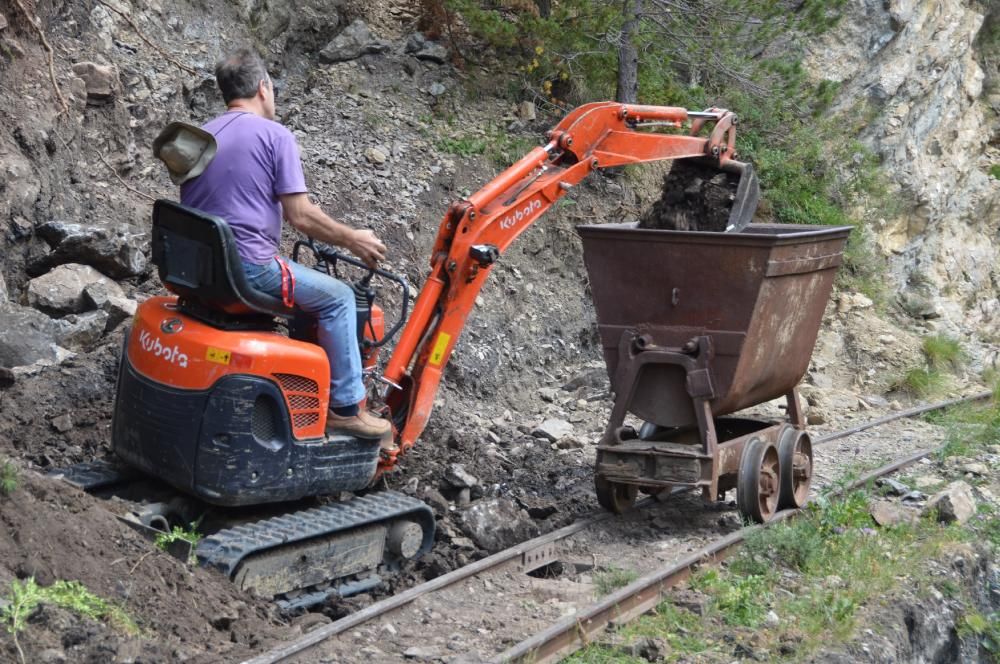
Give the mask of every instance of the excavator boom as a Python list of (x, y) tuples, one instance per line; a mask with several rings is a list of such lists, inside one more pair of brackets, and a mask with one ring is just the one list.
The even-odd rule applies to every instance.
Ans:
[[(400, 454), (411, 447), (427, 424), (443, 371), (492, 266), (513, 241), (557, 201), (594, 170), (630, 164), (696, 157), (705, 158), (720, 169), (744, 172), (749, 166), (734, 161), (736, 115), (720, 108), (696, 113), (682, 108), (599, 102), (577, 107), (546, 135), (547, 144), (537, 147), (467, 199), (452, 203), (442, 220), (431, 257), (431, 271), (414, 304), (414, 308), (383, 374), (395, 386), (387, 398), (395, 421), (402, 424), (398, 433)], [(682, 128), (690, 122), (690, 133), (655, 133), (647, 128), (662, 126)], [(382, 471), (390, 469), (396, 462), (395, 453), (382, 463)], [(708, 136), (698, 135), (709, 122), (712, 126)]]

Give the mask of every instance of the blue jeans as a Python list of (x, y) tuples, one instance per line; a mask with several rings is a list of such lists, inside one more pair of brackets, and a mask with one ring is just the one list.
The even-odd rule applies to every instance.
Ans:
[[(327, 354), (330, 366), (331, 382), (330, 408), (338, 408), (357, 404), (366, 396), (362, 378), (362, 367), (357, 332), (357, 317), (354, 293), (350, 286), (324, 273), (288, 260), (287, 263), (295, 277), (294, 294), (294, 306), (317, 321), (317, 341)], [(243, 261), (243, 268), (248, 281), (256, 289), (281, 299), (281, 270), (277, 261), (273, 260), (263, 266)]]

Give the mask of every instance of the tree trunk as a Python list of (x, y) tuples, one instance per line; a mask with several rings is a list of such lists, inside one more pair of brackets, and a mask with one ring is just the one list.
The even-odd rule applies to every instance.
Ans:
[(617, 82), (616, 101), (623, 103), (636, 103), (638, 98), (638, 54), (635, 42), (635, 38), (642, 10), (642, 0), (623, 0), (622, 9), (624, 18), (619, 46), (618, 78)]
[(551, 0), (535, 0), (535, 3), (539, 11), (540, 18), (546, 19), (550, 17), (551, 11)]

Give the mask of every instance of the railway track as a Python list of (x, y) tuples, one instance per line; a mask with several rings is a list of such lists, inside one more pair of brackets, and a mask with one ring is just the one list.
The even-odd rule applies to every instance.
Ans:
[[(767, 525), (742, 527), (725, 507), (706, 505), (690, 492), (674, 491), (669, 501), (643, 500), (628, 514), (617, 516), (605, 511), (495, 554), (379, 602), (248, 660), (243, 664), (272, 664), (295, 661), (346, 662), (361, 658), (376, 661), (522, 662), (555, 662), (577, 650), (613, 623), (623, 623), (655, 607), (667, 590), (686, 579), (696, 565), (722, 559), (740, 545), (750, 533)], [(981, 393), (906, 410), (815, 438), (813, 444), (819, 459), (830, 443), (915, 416), (965, 402), (989, 398), (990, 392)], [(594, 581), (600, 573), (596, 555), (585, 548), (595, 546), (605, 550), (601, 556), (642, 572), (640, 578), (594, 602)], [(937, 446), (917, 446), (919, 436), (912, 433), (902, 436), (899, 447), (910, 447), (905, 454), (856, 479), (847, 490), (911, 465), (937, 451)], [(581, 581), (571, 584), (547, 579), (548, 574), (568, 572)], [(678, 536), (665, 540), (654, 535), (668, 526)], [(793, 517), (796, 509), (778, 513), (770, 523)], [(714, 539), (705, 535), (727, 527), (732, 531)], [(580, 592), (566, 592), (568, 584)]]

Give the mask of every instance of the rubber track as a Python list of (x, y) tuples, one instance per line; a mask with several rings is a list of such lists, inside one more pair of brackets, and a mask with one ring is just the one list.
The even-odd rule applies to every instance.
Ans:
[(202, 540), (197, 546), (196, 554), (201, 564), (212, 567), (231, 577), (242, 560), (249, 555), (288, 544), (405, 516), (414, 516), (425, 532), (419, 556), (429, 550), (433, 542), (434, 528), (433, 516), (429, 507), (417, 499), (392, 491), (380, 491), (343, 502), (312, 508), (222, 530)]

